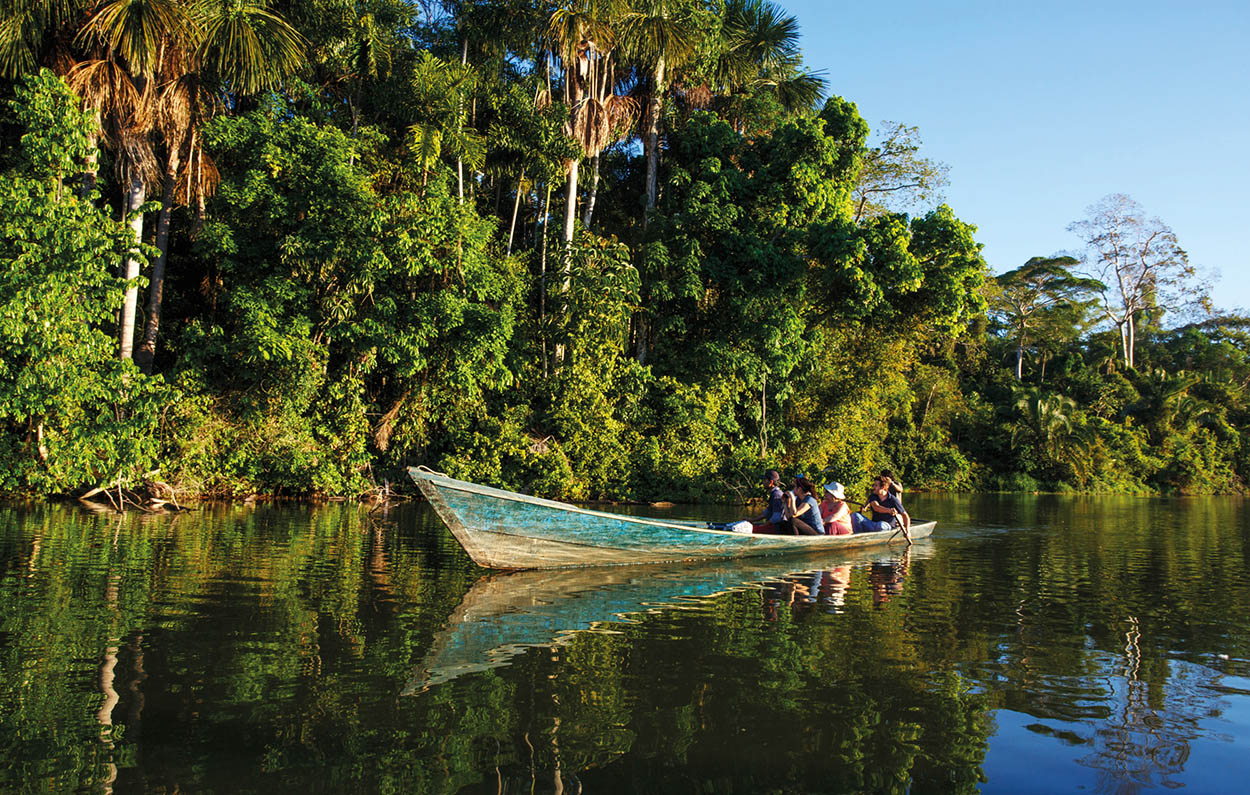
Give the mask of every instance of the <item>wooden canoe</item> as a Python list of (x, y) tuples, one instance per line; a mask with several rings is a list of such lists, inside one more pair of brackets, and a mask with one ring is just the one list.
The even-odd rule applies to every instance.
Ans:
[[(772, 559), (701, 561), (642, 566), (496, 572), (487, 574), (472, 585), (441, 631), (434, 636), (430, 649), (401, 694), (410, 695), (462, 676), (504, 666), (529, 649), (563, 645), (582, 632), (616, 632), (621, 623), (636, 621), (641, 615), (676, 609), (699, 609), (703, 600), (732, 591), (759, 590), (784, 580), (797, 580), (809, 588), (804, 598), (816, 605), (822, 578), (830, 578), (841, 567), (896, 565), (928, 556), (933, 551), (923, 544), (900, 550), (857, 550), (802, 557), (801, 562)], [(836, 610), (837, 602), (830, 602), (821, 609)]]
[[(837, 536), (789, 536), (743, 534), (709, 527), (706, 523), (646, 518), (603, 512), (457, 480), (421, 467), (411, 467), (408, 472), (443, 521), (477, 565), (499, 569), (525, 569), (655, 563), (702, 559), (726, 559), (805, 552), (858, 549), (903, 541), (902, 535), (884, 532)], [(911, 534), (913, 541), (931, 535), (936, 522), (913, 523)]]

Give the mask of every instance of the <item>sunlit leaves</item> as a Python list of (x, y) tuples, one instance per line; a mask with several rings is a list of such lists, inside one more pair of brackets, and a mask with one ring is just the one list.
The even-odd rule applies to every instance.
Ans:
[(46, 72), (27, 80), (18, 117), (28, 125), (18, 170), (0, 179), (0, 264), (0, 444), (6, 452), (0, 463), (0, 491), (58, 491), (134, 479), (148, 470), (156, 452), (155, 419), (161, 403), (169, 397), (160, 379), (143, 378), (129, 363), (117, 361), (107, 328), (122, 299), (121, 283), (112, 275), (118, 257), (131, 246), (126, 228), (90, 203), (63, 189), (59, 180), (88, 149), (85, 136), (89, 127), (64, 84)]

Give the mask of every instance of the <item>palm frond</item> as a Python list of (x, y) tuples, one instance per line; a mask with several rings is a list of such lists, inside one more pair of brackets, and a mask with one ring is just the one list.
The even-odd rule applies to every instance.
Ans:
[[(0, 76), (11, 79), (36, 69), (49, 42), (59, 31), (78, 23), (86, 0), (10, 0), (0, 4)], [(63, 75), (67, 68), (53, 70)], [(55, 58), (60, 54), (54, 50), (51, 57)]]
[(796, 18), (788, 15), (778, 6), (766, 0), (727, 0), (721, 34), (724, 49), (715, 66), (714, 77), (719, 89), (724, 92), (732, 92), (756, 83), (765, 75), (796, 72), (801, 61), (799, 46), (799, 30)]
[(150, 76), (154, 73), (163, 48), (169, 41), (182, 42), (194, 40), (197, 24), (188, 12), (188, 4), (175, 0), (111, 0), (100, 7), (78, 34), (76, 41), (83, 45), (97, 44), (122, 57), (130, 70), (137, 75)]
[(152, 126), (154, 114), (151, 85), (136, 86), (133, 76), (118, 63), (110, 59), (96, 59), (80, 63), (69, 72), (67, 79), (69, 85), (83, 100), (84, 106), (93, 110), (101, 121), (106, 142), (115, 143), (128, 136), (146, 133)]
[(622, 40), (632, 57), (655, 64), (661, 57), (670, 68), (681, 65), (694, 54), (697, 44), (697, 30), (683, 7), (668, 0), (643, 0), (631, 11), (623, 15), (620, 24)]
[(629, 136), (641, 112), (641, 105), (633, 96), (612, 95), (609, 99), (609, 111), (613, 135), (613, 141), (621, 140)]
[(163, 177), (157, 157), (153, 148), (151, 136), (146, 131), (126, 130), (115, 137), (113, 146), (117, 159), (117, 170), (123, 181), (127, 181), (127, 175), (137, 173), (149, 190), (160, 184)]
[(280, 84), (283, 79), (296, 73), (305, 63), (306, 40), (280, 16), (261, 3), (244, 0), (216, 0), (204, 6), (210, 10), (204, 23), (204, 34), (197, 53), (205, 67), (222, 79), (229, 87), (242, 93), (255, 93)]
[(773, 87), (778, 100), (787, 111), (796, 112), (812, 109), (818, 105), (827, 92), (828, 82), (820, 72), (802, 72), (777, 79)]
[(417, 157), (421, 171), (427, 171), (432, 163), (441, 155), (441, 131), (430, 124), (419, 124), (409, 126), (409, 147)]

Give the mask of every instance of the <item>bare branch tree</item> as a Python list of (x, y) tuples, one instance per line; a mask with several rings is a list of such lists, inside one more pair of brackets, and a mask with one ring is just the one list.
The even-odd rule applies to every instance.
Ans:
[(889, 121), (882, 121), (881, 142), (867, 150), (855, 190), (855, 222), (890, 212), (907, 210), (921, 204), (938, 204), (942, 199), (942, 189), (949, 184), (948, 165), (919, 156), (922, 144), (917, 127)]
[(1133, 369), (1137, 331), (1143, 317), (1158, 321), (1166, 310), (1181, 315), (1197, 313), (1208, 314), (1210, 310), (1209, 286), (1190, 262), (1172, 230), (1158, 218), (1148, 218), (1137, 202), (1124, 194), (1110, 194), (1088, 209), (1086, 218), (1073, 223), (1067, 228), (1081, 237), (1086, 247), (1082, 262), (1088, 275), (1106, 285), (1100, 296), (1100, 306), (1103, 316), (1119, 330), (1125, 366)]

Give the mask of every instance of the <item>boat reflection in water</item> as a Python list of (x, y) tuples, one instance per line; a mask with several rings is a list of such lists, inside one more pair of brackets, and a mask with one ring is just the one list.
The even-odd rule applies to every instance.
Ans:
[(844, 551), (836, 555), (693, 562), (669, 564), (489, 573), (472, 585), (442, 631), (435, 636), (430, 652), (402, 694), (413, 694), (464, 675), (503, 666), (528, 649), (564, 644), (579, 632), (611, 632), (613, 624), (631, 622), (640, 614), (696, 607), (700, 600), (730, 591), (761, 590), (765, 619), (775, 620), (780, 610), (841, 612), (854, 569), (867, 566), (875, 604), (880, 606), (901, 591), (909, 561), (932, 555), (932, 544), (921, 542), (904, 551)]

